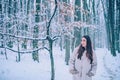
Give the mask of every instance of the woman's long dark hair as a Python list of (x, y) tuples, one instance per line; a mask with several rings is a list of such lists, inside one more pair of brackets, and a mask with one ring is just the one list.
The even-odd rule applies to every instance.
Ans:
[(83, 47), (82, 46), (81, 44), (78, 50), (78, 57), (77, 58), (81, 60), (81, 58), (83, 54), (84, 51), (86, 50), (86, 55), (90, 61), (90, 64), (92, 64), (93, 58), (93, 53), (91, 40), (89, 36), (88, 35), (84, 35), (83, 38), (85, 38), (87, 42), (86, 49)]

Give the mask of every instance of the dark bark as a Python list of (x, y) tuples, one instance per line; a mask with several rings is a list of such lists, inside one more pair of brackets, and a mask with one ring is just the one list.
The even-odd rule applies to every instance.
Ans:
[[(6, 46), (6, 42), (5, 35), (3, 35), (3, 41), (4, 39), (3, 46)], [(4, 48), (5, 52), (6, 61), (8, 59), (7, 55), (6, 48)]]
[[(38, 14), (40, 11), (40, 4), (41, 0), (36, 0), (36, 5), (37, 3), (36, 8), (35, 21), (36, 23), (40, 22), (39, 14)], [(39, 62), (39, 56), (38, 51), (34, 51), (32, 54), (33, 60)], [(39, 29), (38, 25), (35, 25), (34, 28), (34, 32), (32, 33), (34, 33), (33, 37), (36, 38), (38, 38), (39, 30)], [(33, 40), (33, 49), (38, 48), (38, 40)], [(26, 6), (29, 7), (29, 4)], [(29, 2), (28, 1), (28, 3), (29, 3)]]
[(19, 62), (20, 62), (21, 58), (21, 55), (19, 51), (20, 51), (19, 46), (19, 39), (17, 39), (17, 43), (18, 51), (18, 56), (16, 61)]
[(60, 38), (60, 41), (59, 44), (61, 52), (63, 49), (63, 42), (62, 44), (63, 41), (61, 36)]
[(81, 10), (78, 8), (81, 8), (81, 1), (79, 0), (75, 0), (75, 13), (74, 13), (76, 17), (74, 18), (76, 22), (77, 21), (81, 21)]
[(73, 36), (71, 44), (72, 53), (73, 52), (75, 45), (75, 38)]
[[(74, 21), (81, 21), (81, 12), (82, 12), (80, 8), (81, 8), (81, 1), (79, 0), (75, 0), (75, 13), (74, 13), (76, 17), (75, 16)], [(74, 31), (75, 42), (74, 43), (76, 48), (80, 43), (81, 35), (81, 27), (79, 30), (78, 26), (75, 26)]]
[(65, 45), (65, 60), (67, 66), (69, 61), (70, 55), (70, 37), (67, 35), (65, 35), (65, 43), (64, 41)]
[(114, 7), (115, 1), (113, 0), (109, 0), (109, 3), (108, 12), (109, 13), (108, 16), (109, 23), (110, 31), (109, 35), (110, 33), (110, 39), (109, 37), (110, 41), (110, 44), (111, 52), (113, 56), (116, 56), (115, 45), (115, 38), (114, 27), (115, 27), (114, 23), (115, 25), (114, 20), (115, 22), (114, 17)]
[[(110, 31), (110, 30), (108, 18), (108, 9), (106, 11), (107, 6), (108, 7), (108, 2), (106, 6), (104, 6), (104, 2), (105, 1), (101, 0), (102, 7), (104, 12), (103, 15), (104, 13), (105, 24), (106, 28), (105, 26), (107, 35), (107, 40), (108, 50), (110, 50), (110, 33), (109, 35)], [(105, 2), (105, 4), (106, 4), (106, 3)]]
[(75, 47), (76, 47), (80, 44), (81, 34), (81, 27), (80, 29), (77, 27), (75, 27), (74, 30), (75, 42)]
[(51, 22), (53, 18), (54, 17), (57, 10), (57, 0), (55, 0), (55, 6), (54, 11), (51, 17), (50, 18), (50, 19), (47, 26), (47, 38), (46, 39), (48, 40), (49, 44), (49, 50), (51, 63), (51, 80), (54, 80), (55, 79), (55, 75), (54, 64), (54, 60), (52, 47), (53, 43), (53, 41), (50, 36), (50, 28)]
[[(65, 60), (67, 66), (69, 61), (70, 55), (70, 37), (68, 35), (64, 35), (64, 40), (65, 46), (64, 44), (65, 48)], [(70, 22), (70, 17), (68, 15), (64, 15), (65, 20), (66, 24), (68, 22)], [(64, 0), (62, 1), (66, 4), (69, 4), (69, 0)], [(64, 7), (69, 7), (67, 5)], [(66, 14), (67, 14), (67, 13), (66, 12)]]
[(28, 15), (30, 11), (29, 12), (30, 8), (30, 0), (28, 0), (27, 3), (27, 15)]
[(116, 48), (118, 52), (119, 54), (120, 52), (120, 0), (116, 0)]
[[(107, 4), (106, 3), (106, 8), (105, 8), (103, 0), (101, 0), (103, 9), (104, 11), (105, 22), (106, 26), (107, 38), (109, 40), (106, 40), (110, 43), (108, 43), (110, 48), (111, 54), (114, 56), (116, 56), (115, 45), (115, 29), (114, 31), (115, 27), (115, 21), (114, 23), (115, 19), (115, 11), (114, 13), (115, 7), (115, 1), (113, 0), (106, 0)], [(106, 11), (106, 9), (107, 9), (107, 10)]]

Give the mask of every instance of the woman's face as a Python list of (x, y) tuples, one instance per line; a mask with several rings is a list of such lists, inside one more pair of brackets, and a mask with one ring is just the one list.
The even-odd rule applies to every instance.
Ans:
[(83, 37), (81, 41), (81, 43), (82, 47), (86, 48), (87, 42), (87, 40)]

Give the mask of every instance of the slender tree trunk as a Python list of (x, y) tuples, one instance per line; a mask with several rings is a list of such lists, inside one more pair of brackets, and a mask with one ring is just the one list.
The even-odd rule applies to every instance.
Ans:
[(115, 40), (114, 27), (115, 27), (114, 22), (114, 5), (115, 1), (113, 0), (109, 0), (109, 6), (108, 11), (109, 15), (108, 13), (109, 18), (108, 16), (109, 23), (110, 31), (109, 35), (110, 33), (110, 44), (111, 52), (113, 56), (116, 56), (115, 45)]
[(52, 50), (53, 46), (53, 42), (51, 38), (48, 38), (49, 44), (49, 50), (51, 63), (51, 80), (54, 80), (55, 79), (55, 75), (54, 64), (53, 49)]
[(75, 47), (76, 47), (80, 44), (81, 34), (81, 29), (80, 29), (76, 27), (74, 29), (75, 43)]
[(51, 63), (51, 80), (54, 80), (55, 79), (55, 75), (54, 64), (54, 60), (52, 47), (53, 43), (53, 41), (50, 36), (50, 28), (51, 22), (53, 18), (54, 17), (57, 10), (57, 0), (55, 0), (55, 6), (54, 11), (51, 17), (50, 18), (50, 19), (47, 26), (47, 39), (49, 43), (49, 50)]
[[(8, 59), (6, 49), (6, 36), (1, 34), (3, 41), (3, 43), (1, 42), (4, 48), (5, 55), (6, 61)], [(4, 13), (5, 9), (5, 4), (2, 4), (2, 0), (0, 2), (1, 3), (0, 6), (0, 12), (1, 16), (0, 16), (1, 18), (3, 14), (6, 14)], [(6, 27), (3, 27), (3, 34), (5, 29), (6, 32)], [(4, 5), (4, 9), (3, 7)], [(4, 1), (3, 0), (3, 2), (4, 2)], [(2, 20), (3, 22), (3, 19)]]
[[(77, 10), (79, 9), (77, 7), (81, 8), (81, 2), (83, 1), (79, 0), (75, 0), (75, 13), (74, 13), (76, 17), (75, 16), (74, 21), (81, 21), (81, 10)], [(74, 29), (75, 42), (75, 47), (77, 47), (80, 43), (81, 35), (81, 28), (79, 29), (78, 27), (77, 29), (77, 25)]]
[(6, 41), (5, 37), (7, 36), (3, 35), (3, 41), (4, 39), (3, 44), (5, 53), (6, 61), (8, 59), (6, 49)]
[(61, 52), (63, 49), (63, 44), (62, 46), (63, 42), (62, 44), (63, 41), (61, 36), (60, 38), (60, 41), (59, 44)]
[[(92, 0), (92, 6), (93, 16), (92, 20), (93, 19), (92, 25), (93, 24), (97, 25), (96, 24), (96, 15), (95, 4), (95, 0)], [(94, 41), (93, 46), (94, 50), (95, 48), (95, 43), (96, 45), (95, 36), (95, 32), (93, 32), (93, 43)]]
[[(106, 13), (108, 13), (108, 9), (106, 9), (108, 6), (108, 2), (105, 8), (104, 3), (104, 2), (105, 1), (101, 0), (102, 7), (104, 12), (104, 16), (106, 29), (107, 36), (107, 40), (108, 50), (110, 50), (110, 33), (109, 35), (110, 31), (110, 30), (108, 18), (108, 14)], [(106, 4), (106, 3), (105, 2), (105, 4)]]
[[(39, 23), (40, 21), (40, 17), (39, 19), (40, 15), (39, 17), (40, 10), (40, 6), (41, 0), (36, 0), (36, 5), (37, 3), (36, 7), (35, 20), (36, 23)], [(33, 37), (36, 38), (38, 38), (39, 30), (39, 26), (38, 25), (34, 25), (34, 33)], [(39, 56), (38, 51), (36, 51), (32, 53), (33, 60), (39, 62)], [(38, 48), (38, 40), (33, 40), (33, 49)], [(28, 1), (28, 3), (29, 3), (29, 2)]]
[[(65, 48), (65, 60), (67, 66), (68, 64), (68, 63), (70, 56), (70, 37), (68, 35), (64, 35)], [(70, 17), (67, 15), (64, 16), (66, 24), (68, 22), (70, 22)], [(70, 3), (69, 0), (63, 0), (63, 2), (67, 4)], [(65, 7), (67, 7), (66, 5)]]
[(21, 58), (20, 55), (21, 57), (19, 50), (20, 52), (19, 45), (19, 39), (17, 39), (17, 43), (18, 51), (18, 56), (16, 61), (19, 62), (20, 62)]
[(115, 27), (114, 22), (114, 2), (116, 1), (112, 0), (108, 0), (106, 1), (107, 3), (106, 7), (108, 8), (105, 8), (103, 0), (101, 0), (102, 6), (103, 7), (105, 20), (106, 26), (107, 37), (109, 44), (108, 42), (111, 52), (111, 54), (114, 56), (116, 56), (115, 45), (115, 38), (114, 35), (115, 37), (114, 30), (114, 25)]
[(120, 52), (120, 0), (116, 0), (116, 48), (118, 52), (119, 54)]
[(29, 14), (30, 10), (30, 0), (28, 0), (27, 3), (27, 16)]
[(75, 13), (74, 13), (76, 17), (73, 19), (76, 21), (81, 21), (81, 11), (77, 8), (81, 8), (81, 0), (75, 0)]
[(65, 60), (67, 66), (69, 61), (70, 55), (70, 37), (67, 35), (65, 35), (65, 43), (64, 41), (65, 45)]
[(72, 53), (75, 47), (75, 38), (72, 38), (71, 45)]

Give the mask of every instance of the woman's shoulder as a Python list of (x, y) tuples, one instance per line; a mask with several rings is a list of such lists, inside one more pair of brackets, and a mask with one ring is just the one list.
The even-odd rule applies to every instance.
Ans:
[(76, 48), (75, 46), (73, 53), (76, 54), (78, 53), (79, 47), (78, 45)]
[(78, 51), (79, 47), (80, 46), (78, 46), (74, 48), (74, 51)]
[(79, 46), (75, 47), (75, 50), (78, 50), (79, 48)]

